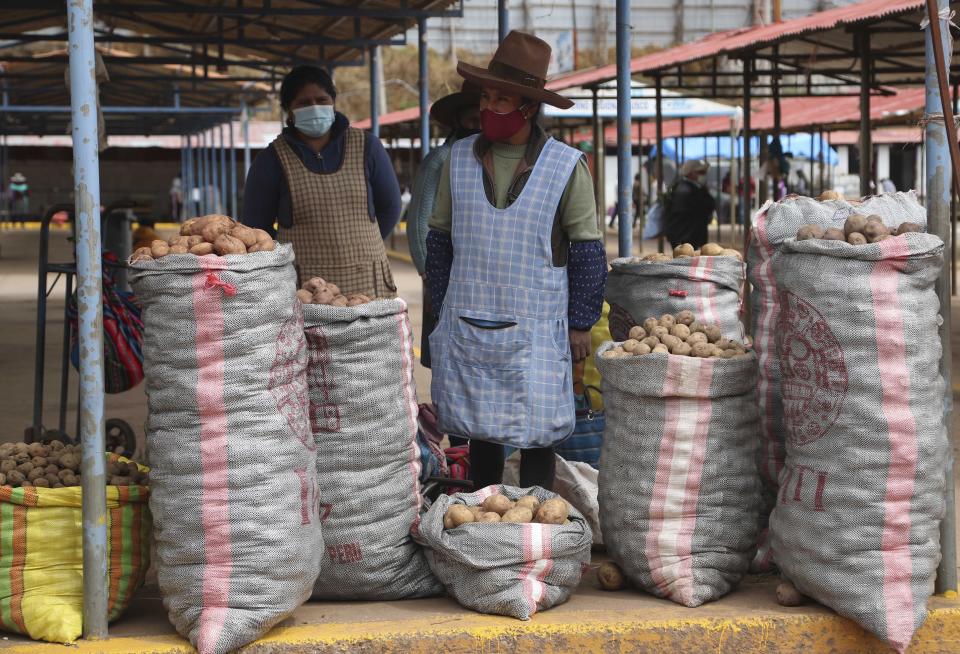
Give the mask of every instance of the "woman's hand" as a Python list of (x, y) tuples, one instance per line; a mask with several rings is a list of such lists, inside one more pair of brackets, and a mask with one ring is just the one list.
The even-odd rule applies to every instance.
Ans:
[(584, 360), (590, 355), (591, 347), (591, 333), (589, 330), (585, 331), (570, 329), (569, 332), (570, 347), (572, 356), (574, 362), (579, 362)]

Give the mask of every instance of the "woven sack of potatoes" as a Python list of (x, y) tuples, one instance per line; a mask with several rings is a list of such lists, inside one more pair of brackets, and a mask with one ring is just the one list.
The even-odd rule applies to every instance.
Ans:
[(538, 486), (525, 489), (504, 485), (493, 485), (475, 492), (440, 496), (424, 515), (417, 538), (425, 545), (429, 565), (453, 598), (463, 606), (482, 613), (501, 615), (527, 620), (537, 613), (567, 601), (579, 584), (584, 568), (590, 563), (592, 536), (590, 528), (582, 514), (565, 502), (565, 520), (552, 520), (558, 524), (536, 523), (533, 510), (526, 513), (529, 520), (512, 523), (505, 512), (501, 522), (470, 521), (464, 524), (445, 526), (445, 518), (452, 506), (477, 507), (493, 496), (501, 495), (512, 502), (533, 495), (541, 505), (559, 496)]
[(776, 343), (782, 375), (786, 452), (779, 498), (770, 517), (771, 544), (776, 565), (800, 592), (852, 619), (902, 653), (925, 619), (940, 557), (939, 524), (944, 512), (945, 475), (950, 455), (943, 411), (944, 382), (940, 374), (939, 305), (934, 286), (942, 270), (943, 243), (937, 236), (921, 233), (907, 233), (878, 242), (856, 246), (839, 240), (787, 240), (772, 263), (781, 297)]
[(764, 510), (761, 516), (763, 535), (754, 568), (759, 571), (768, 570), (773, 562), (766, 541), (765, 522), (775, 502), (785, 451), (785, 431), (779, 361), (775, 349), (775, 339), (780, 301), (772, 261), (786, 240), (795, 237), (803, 225), (815, 225), (825, 228), (842, 228), (847, 218), (854, 214), (879, 215), (887, 227), (894, 228), (905, 222), (914, 222), (926, 226), (926, 211), (918, 201), (914, 191), (885, 194), (866, 198), (863, 202), (849, 202), (832, 193), (824, 195), (833, 198), (821, 201), (808, 197), (792, 196), (775, 203), (767, 203), (753, 219), (747, 256), (747, 273), (751, 288), (751, 318), (750, 331), (759, 361), (758, 393), (761, 439), (759, 467), (764, 486)]
[(634, 586), (692, 608), (721, 597), (734, 588), (746, 573), (755, 548), (761, 487), (755, 463), (757, 418), (755, 400), (756, 356), (749, 352), (728, 358), (682, 356), (658, 351), (634, 356), (603, 356), (618, 346), (607, 342), (597, 354), (605, 402), (606, 422), (599, 477), (600, 520), (607, 551)]
[(322, 543), (317, 505), (315, 446), (307, 418), (306, 351), (291, 245), (278, 245), (273, 250), (223, 256), (182, 254), (131, 263), (131, 283), (144, 308), (144, 358), (149, 415), (146, 427), (152, 474), (151, 510), (153, 514), (159, 586), (172, 624), (204, 654), (230, 652), (262, 636), (309, 597), (318, 571)]
[(412, 334), (406, 303), (401, 299), (386, 299), (346, 306), (307, 303), (303, 305), (305, 332), (309, 350), (308, 376), (310, 421), (317, 448), (317, 465), (323, 521), (324, 555), (312, 596), (319, 599), (390, 600), (438, 595), (444, 589), (431, 572), (421, 547), (410, 536), (419, 526), (421, 503), (419, 477), (421, 465), (417, 434), (417, 412)]
[(616, 341), (626, 340), (631, 327), (640, 324), (647, 317), (691, 309), (703, 323), (719, 325), (725, 336), (743, 340), (744, 332), (740, 317), (741, 295), (744, 279), (744, 264), (738, 256), (717, 254), (706, 256), (683, 256), (653, 260), (643, 260), (635, 258), (622, 258), (612, 261), (604, 296), (610, 306), (609, 325), (612, 338)]

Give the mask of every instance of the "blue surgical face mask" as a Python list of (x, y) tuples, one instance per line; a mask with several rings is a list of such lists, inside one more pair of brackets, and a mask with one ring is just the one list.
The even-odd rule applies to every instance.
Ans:
[(335, 117), (334, 107), (331, 105), (310, 105), (305, 107), (299, 108), (293, 110), (294, 122), (294, 126), (307, 137), (318, 138), (328, 133), (334, 123)]

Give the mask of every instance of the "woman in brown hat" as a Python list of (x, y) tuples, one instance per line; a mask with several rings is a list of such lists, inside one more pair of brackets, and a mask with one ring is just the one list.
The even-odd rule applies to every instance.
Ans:
[[(407, 235), (412, 258), (419, 275), (425, 280), (426, 242), (429, 220), (432, 215), (442, 171), (454, 142), (479, 132), (479, 107), (480, 89), (466, 80), (460, 91), (445, 96), (434, 103), (430, 109), (430, 118), (449, 130), (447, 138), (441, 146), (432, 149), (420, 165), (413, 183), (412, 196), (407, 211)], [(425, 289), (423, 305), (423, 324), (421, 332), (421, 365), (431, 368), (431, 355), (429, 347), (429, 337), (436, 323), (436, 318), (429, 295)]]
[(521, 449), (520, 486), (552, 487), (554, 472), (553, 445), (571, 435), (575, 422), (571, 361), (582, 361), (590, 352), (590, 329), (600, 316), (606, 273), (606, 258), (595, 208), (592, 180), (582, 153), (547, 136), (537, 123), (541, 102), (564, 108), (572, 102), (544, 89), (551, 52), (549, 45), (533, 36), (515, 31), (506, 36), (486, 69), (458, 63), (458, 73), (481, 88), (480, 109), (481, 134), (456, 142), (443, 172), (427, 240), (427, 277), (434, 306), (443, 310), (431, 340), (434, 355), (432, 397), (437, 407), (440, 428), (447, 433), (470, 438), (472, 475), (477, 488), (502, 480), (504, 444)]

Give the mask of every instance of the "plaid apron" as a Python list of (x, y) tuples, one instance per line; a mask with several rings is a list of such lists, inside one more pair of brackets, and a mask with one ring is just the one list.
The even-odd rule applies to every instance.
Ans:
[(293, 227), (279, 227), (278, 241), (293, 243), (296, 260), (295, 265), (300, 283), (317, 276), (335, 283), (344, 294), (362, 293), (374, 298), (394, 298), (396, 290), (379, 227), (369, 216), (364, 155), (365, 137), (361, 129), (347, 128), (343, 159), (338, 170), (331, 173), (317, 173), (309, 169), (281, 135), (272, 143), (284, 170), (291, 195)]
[(474, 137), (456, 142), (451, 157), (451, 189), (453, 200), (452, 238), (455, 255), (449, 284), (438, 325), (431, 337), (433, 360), (432, 398), (438, 412), (439, 426), (444, 432), (520, 448), (547, 447), (567, 437), (573, 430), (575, 419), (568, 328), (568, 288), (566, 267), (553, 267), (551, 235), (558, 204), (581, 153), (552, 139), (545, 145), (520, 196), (508, 209), (497, 209), (488, 202), (484, 189), (481, 166), (473, 154)]

